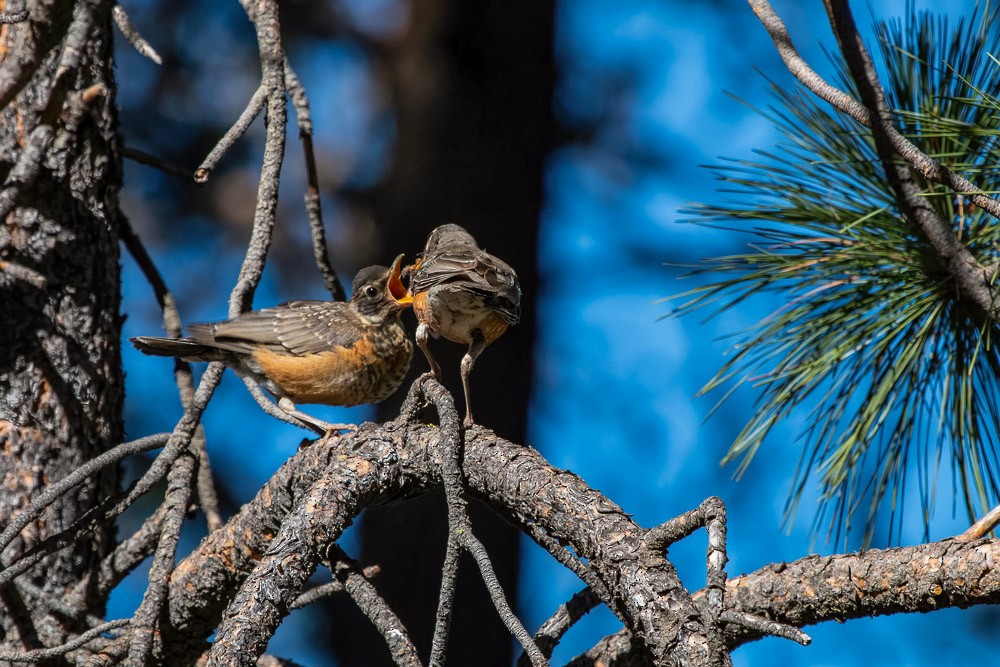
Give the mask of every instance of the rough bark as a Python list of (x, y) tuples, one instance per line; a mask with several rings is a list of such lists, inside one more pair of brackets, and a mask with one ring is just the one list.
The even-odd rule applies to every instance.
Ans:
[[(435, 426), (389, 424), (382, 428), (371, 425), (328, 446), (311, 447), (290, 460), (255, 498), (223, 530), (210, 535), (178, 568), (171, 582), (170, 630), (195, 641), (187, 649), (193, 656), (206, 647), (204, 640), (221, 617), (227, 601), (242, 590), (226, 617), (239, 620), (237, 636), (262, 650), (264, 638), (288, 609), (317, 560), (306, 555), (332, 540), (367, 504), (392, 502), (402, 494), (423, 493), (440, 484), (440, 431)], [(633, 633), (604, 640), (591, 655), (639, 660), (622, 664), (664, 664), (667, 659), (682, 664), (704, 664), (703, 592), (688, 596), (666, 558), (643, 547), (647, 531), (635, 525), (623, 511), (571, 473), (553, 468), (534, 450), (503, 439), (477, 426), (464, 437), (463, 475), (470, 494), (485, 500), (515, 526), (543, 526), (546, 533), (583, 560), (610, 592), (612, 609)], [(825, 557), (810, 556), (795, 562), (769, 565), (754, 573), (729, 579), (726, 588), (725, 609), (749, 613), (798, 627), (833, 620), (995, 603), (1000, 599), (1000, 579), (994, 565), (1000, 561), (1000, 540), (961, 543), (948, 540), (917, 546)], [(296, 519), (314, 522), (312, 526), (279, 533), (296, 539), (294, 550), (288, 540), (272, 543), (285, 517), (307, 506), (315, 506)], [(723, 624), (725, 642), (731, 649), (760, 637), (732, 623)]]
[[(27, 21), (0, 27), (0, 125), (0, 212), (4, 223), (0, 228), (0, 435), (0, 527), (43, 488), (122, 440), (123, 378), (120, 359), (119, 268), (117, 202), (121, 173), (113, 92), (110, 2), (31, 2)], [(53, 503), (2, 555), (4, 564), (77, 521), (81, 515), (118, 487), (117, 467), (108, 467)], [(97, 529), (90, 538), (49, 556), (22, 578), (49, 594), (60, 595), (84, 577), (114, 545), (113, 523)], [(25, 650), (62, 643), (70, 628), (35, 604), (29, 610), (15, 587), (0, 592), (0, 627), (4, 631), (3, 650)], [(101, 614), (100, 602), (89, 610)]]

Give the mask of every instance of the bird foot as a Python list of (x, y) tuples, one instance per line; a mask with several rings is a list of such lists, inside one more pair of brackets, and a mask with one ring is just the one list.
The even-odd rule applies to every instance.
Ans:
[(343, 432), (352, 432), (357, 430), (359, 426), (352, 424), (330, 424), (323, 421), (322, 426), (326, 431), (321, 439), (324, 442), (330, 438), (338, 436)]

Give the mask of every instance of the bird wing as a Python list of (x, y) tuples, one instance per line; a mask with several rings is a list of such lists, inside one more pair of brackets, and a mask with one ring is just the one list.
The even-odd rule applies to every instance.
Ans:
[(440, 285), (449, 284), (483, 297), (487, 306), (498, 312), (508, 324), (513, 325), (519, 322), (521, 293), (516, 274), (512, 268), (500, 259), (482, 250), (464, 247), (455, 249), (445, 249), (428, 257), (410, 277), (410, 290), (414, 293), (423, 292)]
[(347, 303), (319, 301), (292, 301), (273, 308), (267, 308), (242, 314), (234, 319), (218, 323), (194, 325), (190, 327), (191, 339), (230, 351), (247, 353), (260, 346), (279, 352), (303, 355), (325, 351), (337, 346), (352, 346), (362, 332), (359, 319)]

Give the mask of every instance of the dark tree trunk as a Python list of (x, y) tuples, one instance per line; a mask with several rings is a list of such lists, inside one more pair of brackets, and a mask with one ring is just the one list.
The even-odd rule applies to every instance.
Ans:
[[(0, 528), (49, 482), (62, 479), (86, 460), (122, 441), (123, 381), (120, 357), (118, 194), (121, 182), (113, 94), (110, 4), (48, 0), (31, 3), (28, 22), (1, 27), (0, 44), (0, 176), (5, 182), (0, 202), (0, 302)], [(118, 487), (117, 469), (111, 468), (55, 501), (3, 554), (4, 565), (45, 538), (69, 527), (87, 510)], [(31, 617), (19, 586), (9, 586), (0, 593), (0, 624), (3, 650), (23, 650), (61, 642), (68, 630), (80, 630), (34, 605)], [(42, 561), (24, 579), (57, 596), (79, 582), (114, 543), (113, 526), (107, 525)], [(74, 53), (64, 51), (67, 33), (78, 30), (79, 67), (73, 67)], [(57, 81), (59, 61), (71, 68)], [(85, 12), (94, 19), (88, 27), (79, 19)], [(103, 611), (88, 599), (89, 611), (98, 615)]]
[[(522, 320), (481, 356), (470, 379), (475, 420), (516, 441), (526, 441), (526, 416), (531, 390), (537, 285), (536, 254), (539, 218), (543, 201), (544, 163), (553, 143), (552, 93), (555, 79), (553, 56), (554, 2), (511, 3), (495, 0), (417, 0), (412, 7), (413, 24), (405, 39), (386, 52), (398, 132), (392, 171), (372, 199), (376, 222), (387, 233), (385, 256), (422, 249), (427, 233), (437, 225), (453, 221), (466, 227), (486, 249), (515, 267), (523, 290)], [(376, 583), (406, 625), (422, 655), (428, 655), (446, 539), (445, 505), (439, 493), (390, 507), (369, 509), (363, 522), (363, 561), (383, 566)], [(469, 558), (461, 567), (449, 656), (450, 664), (510, 664), (512, 642)], [(515, 600), (519, 558), (519, 534), (484, 506), (473, 503), (473, 519), (511, 600)], [(352, 614), (357, 626), (330, 638), (345, 665), (373, 665), (372, 655), (390, 657), (365, 618)], [(461, 402), (458, 362), (465, 348), (446, 341), (432, 341), (432, 350), (442, 367), (446, 384)], [(395, 416), (402, 392), (381, 408), (380, 419)], [(411, 372), (414, 376), (428, 369), (418, 351)]]

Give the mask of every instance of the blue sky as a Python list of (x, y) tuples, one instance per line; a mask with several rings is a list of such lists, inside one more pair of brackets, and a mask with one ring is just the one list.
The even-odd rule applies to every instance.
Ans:
[[(816, 490), (803, 501), (798, 519), (788, 528), (781, 519), (800, 444), (795, 441), (805, 415), (795, 415), (777, 430), (741, 482), (718, 463), (753, 409), (754, 393), (742, 390), (708, 421), (704, 419), (718, 397), (692, 398), (722, 363), (733, 339), (722, 338), (754, 324), (776, 304), (758, 300), (705, 322), (697, 317), (659, 319), (672, 307), (657, 300), (690, 288), (667, 263), (696, 262), (699, 258), (738, 250), (747, 239), (685, 223), (676, 210), (686, 203), (717, 198), (715, 181), (701, 165), (771, 147), (777, 138), (770, 125), (731, 95), (761, 107), (771, 101), (764, 75), (786, 85), (791, 81), (747, 4), (736, 2), (565, 0), (559, 5), (556, 52), (561, 78), (554, 105), (559, 120), (568, 127), (598, 126), (590, 141), (561, 148), (549, 160), (540, 244), (541, 293), (530, 296), (540, 322), (529, 441), (556, 466), (572, 469), (648, 527), (694, 507), (708, 495), (720, 495), (729, 505), (729, 574), (752, 571), (768, 563), (836, 550), (808, 534)], [(992, 610), (982, 609), (831, 624), (808, 629), (815, 641), (810, 649), (770, 638), (734, 653), (736, 665), (947, 665), (977, 662), (998, 644), (986, 628), (997, 621)], [(341, 45), (312, 44), (291, 54), (312, 99), (319, 147), (353, 159), (350, 178), (361, 183), (378, 179), (391, 146), (391, 130), (378, 122), (379, 95), (364, 54)], [(236, 378), (229, 374), (204, 417), (214, 466), (226, 471), (240, 497), (248, 500), (286, 457), (300, 433), (261, 414)], [(164, 273), (221, 276), (210, 285), (198, 277), (174, 286), (187, 322), (221, 317), (226, 306), (215, 295), (237, 271), (239, 259), (211, 243), (197, 247), (157, 242), (154, 253)], [(145, 360), (129, 348), (124, 351), (128, 375), (130, 436), (170, 429), (181, 411), (165, 386), (169, 362)], [(526, 539), (519, 610), (531, 630), (583, 585)], [(823, 72), (826, 66), (819, 44), (833, 45), (820, 3), (776, 3), (800, 50)], [(235, 117), (256, 85), (254, 75), (216, 61), (202, 87), (219, 115)], [(126, 336), (158, 331), (158, 317), (148, 289), (130, 262), (124, 262)], [(562, 663), (620, 625), (608, 611), (595, 612), (571, 631), (553, 662)], [(692, 590), (704, 583), (704, 535), (699, 532), (671, 550), (671, 558)], [(406, 4), (395, 0), (353, 1), (345, 4), (355, 21), (373, 31), (395, 29), (379, 22)], [(297, 614), (275, 638), (272, 651), (292, 656), (313, 630), (309, 614)], [(143, 196), (157, 188), (155, 178), (130, 166), (128, 182), (130, 215), (158, 215), (143, 209)], [(930, 537), (938, 539), (965, 529), (964, 518), (945, 500), (935, 514)], [(320, 294), (286, 294), (269, 274), (255, 299), (260, 306)], [(229, 13), (189, 28), (226, 44), (227, 22), (244, 20)], [(133, 578), (114, 596), (112, 614), (125, 613), (143, 582)], [(120, 67), (131, 86), (142, 87), (145, 64), (123, 53)], [(911, 506), (902, 542), (922, 542), (921, 519)], [(361, 420), (371, 413), (361, 407), (352, 411), (315, 410), (323, 418)], [(324, 201), (332, 245), (337, 243), (338, 201)], [(972, 5), (968, 2), (917, 2), (916, 6), (957, 13)], [(903, 12), (903, 2), (871, 2), (877, 16)], [(298, 155), (286, 160), (285, 182), (301, 180)], [(305, 665), (331, 665), (328, 656), (297, 654)], [(239, 449), (247, 433), (255, 434), (253, 455)], [(868, 25), (868, 10), (856, 3), (859, 24)], [(299, 206), (298, 192), (283, 192), (284, 201)], [(259, 122), (250, 141), (260, 142)], [(142, 411), (154, 400), (159, 410)]]

